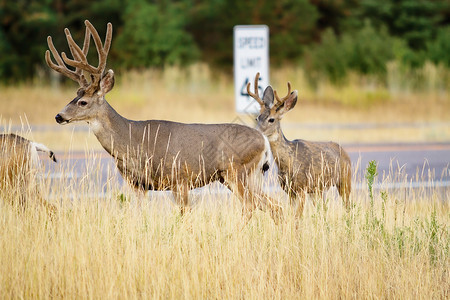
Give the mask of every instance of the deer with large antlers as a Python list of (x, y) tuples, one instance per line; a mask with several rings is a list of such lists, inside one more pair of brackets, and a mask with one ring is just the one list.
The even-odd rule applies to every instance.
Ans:
[[(65, 124), (78, 121), (86, 121), (105, 150), (112, 155), (121, 174), (129, 183), (141, 191), (171, 189), (175, 199), (181, 206), (181, 214), (189, 204), (188, 191), (193, 188), (201, 187), (215, 181), (219, 181), (235, 192), (243, 203), (243, 214), (247, 223), (255, 208), (269, 208), (275, 221), (279, 216), (279, 206), (271, 199), (265, 195), (256, 195), (259, 189), (252, 183), (261, 177), (268, 167), (268, 158), (270, 154), (270, 146), (266, 138), (257, 130), (246, 126), (235, 124), (189, 124), (160, 120), (135, 121), (124, 118), (113, 109), (105, 99), (105, 95), (114, 87), (114, 74), (112, 70), (105, 71), (106, 61), (112, 38), (112, 25), (108, 23), (104, 46), (93, 24), (86, 20), (86, 33), (82, 49), (74, 41), (69, 30), (65, 28), (65, 33), (73, 59), (69, 59), (64, 52), (60, 56), (53, 44), (51, 37), (47, 37), (49, 48), (57, 64), (52, 61), (48, 49), (46, 53), (46, 60), (49, 67), (81, 84), (76, 97), (63, 108), (55, 117), (58, 124)], [(86, 60), (91, 35), (98, 51), (99, 63), (98, 67), (91, 66)], [(85, 77), (84, 72), (90, 74), (90, 81)], [(69, 69), (67, 65), (76, 69)]]
[(327, 187), (336, 186), (345, 206), (349, 208), (349, 197), (351, 190), (351, 161), (345, 150), (335, 142), (312, 142), (299, 139), (290, 141), (285, 137), (281, 129), (280, 122), (284, 114), (293, 108), (297, 101), (298, 90), (291, 91), (291, 85), (288, 81), (288, 92), (286, 96), (280, 99), (276, 91), (269, 86), (265, 89), (261, 100), (258, 91), (259, 72), (255, 78), (254, 94), (250, 90), (250, 83), (247, 84), (247, 93), (260, 104), (260, 113), (257, 119), (257, 128), (268, 138), (275, 161), (278, 167), (280, 184), (289, 196), (292, 204), (299, 197), (296, 214), (300, 216), (303, 210), (306, 193), (310, 194), (315, 193), (321, 194)]

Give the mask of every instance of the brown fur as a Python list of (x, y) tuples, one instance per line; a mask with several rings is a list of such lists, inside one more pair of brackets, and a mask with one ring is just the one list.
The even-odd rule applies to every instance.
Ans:
[[(206, 185), (217, 180), (237, 193), (244, 205), (243, 210), (247, 221), (256, 207), (268, 207), (273, 211), (279, 211), (268, 196), (258, 200), (253, 196), (249, 182), (250, 176), (262, 174), (263, 166), (270, 151), (270, 147), (261, 133), (254, 129), (236, 124), (186, 124), (161, 120), (134, 121), (124, 118), (113, 109), (105, 99), (105, 95), (114, 87), (114, 73), (111, 69), (105, 72), (106, 59), (112, 34), (112, 25), (108, 24), (107, 36), (104, 47), (95, 28), (86, 20), (87, 32), (82, 50), (70, 37), (70, 31), (65, 30), (69, 45), (74, 59), (69, 59), (63, 54), (61, 59), (49, 36), (48, 40), (49, 48), (58, 64), (54, 64), (50, 58), (50, 51), (46, 52), (47, 64), (56, 71), (79, 82), (80, 86), (77, 95), (56, 117), (56, 121), (61, 124), (78, 121), (86, 121), (105, 150), (115, 158), (117, 167), (124, 178), (141, 192), (149, 189), (158, 190), (172, 190), (176, 200), (181, 206), (182, 213), (188, 205), (188, 190)], [(99, 67), (95, 68), (87, 64), (86, 57), (89, 45), (89, 35), (93, 36), (99, 55)], [(83, 74), (83, 70), (90, 74), (93, 79), (89, 85)], [(68, 69), (65, 64), (75, 67), (75, 71)]]
[[(252, 97), (257, 99), (261, 106), (260, 114), (257, 119), (258, 123), (257, 127), (262, 133), (268, 137), (274, 158), (279, 170), (279, 175), (280, 183), (283, 188), (288, 194), (292, 203), (296, 198), (300, 198), (296, 214), (301, 215), (303, 210), (305, 194), (317, 193), (321, 195), (325, 189), (331, 186), (336, 186), (340, 195), (342, 198), (346, 207), (349, 207), (349, 197), (351, 190), (351, 162), (349, 157), (345, 150), (339, 145), (333, 142), (314, 142), (302, 140), (288, 141), (281, 130), (280, 121), (283, 115), (294, 107), (297, 101), (297, 91), (290, 92), (290, 83), (289, 86), (289, 91), (287, 96), (280, 100), (269, 85), (264, 92), (263, 99), (259, 99), (257, 92), (257, 88), (255, 88), (255, 94), (249, 93)], [(278, 100), (274, 104), (274, 95)]]
[(55, 157), (52, 151), (48, 150), (44, 145), (36, 144), (20, 136), (13, 134), (0, 134), (0, 181), (1, 197), (5, 200), (10, 202), (14, 205), (24, 208), (32, 204), (37, 204), (41, 205), (47, 209), (52, 215), (55, 211), (55, 207), (42, 198), (36, 180), (37, 172), (35, 159), (38, 159), (36, 151), (44, 151), (48, 153), (50, 158), (56, 161)]

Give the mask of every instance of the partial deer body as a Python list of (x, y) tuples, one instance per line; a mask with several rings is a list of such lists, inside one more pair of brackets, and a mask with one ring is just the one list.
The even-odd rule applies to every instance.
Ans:
[(44, 152), (48, 154), (49, 158), (56, 162), (55, 154), (44, 145), (30, 141), (20, 136), (13, 134), (0, 134), (0, 188), (2, 193), (2, 197), (7, 198), (13, 201), (18, 199), (20, 206), (26, 206), (28, 199), (32, 197), (52, 212), (56, 209), (41, 197), (39, 190), (36, 184), (36, 176), (38, 172), (39, 162), (38, 151)]
[(257, 128), (268, 138), (275, 161), (278, 167), (280, 184), (288, 194), (293, 203), (296, 198), (300, 198), (297, 214), (302, 215), (305, 193), (321, 193), (330, 186), (336, 186), (347, 208), (351, 189), (351, 161), (345, 150), (335, 142), (314, 142), (297, 139), (292, 141), (286, 139), (281, 129), (280, 122), (283, 115), (294, 107), (297, 101), (297, 90), (291, 91), (290, 83), (288, 83), (288, 95), (281, 99), (270, 85), (265, 89), (262, 100), (259, 96), (257, 88), (259, 73), (255, 77), (255, 93), (250, 92), (250, 82), (247, 86), (247, 93), (260, 104), (261, 109), (257, 121)]
[[(255, 198), (253, 194), (260, 191), (250, 183), (257, 178), (261, 178), (266, 167), (270, 151), (269, 143), (261, 133), (255, 129), (236, 124), (186, 124), (161, 120), (132, 121), (124, 118), (113, 109), (105, 99), (105, 94), (114, 87), (114, 74), (112, 70), (104, 71), (109, 44), (111, 42), (112, 26), (108, 24), (107, 37), (104, 47), (96, 30), (87, 20), (86, 38), (82, 49), (73, 41), (68, 30), (65, 30), (67, 38), (74, 60), (68, 59), (63, 52), (61, 58), (48, 37), (49, 47), (58, 64), (51, 62), (49, 51), (45, 55), (48, 65), (55, 70), (79, 82), (80, 86), (76, 97), (55, 117), (59, 125), (77, 121), (87, 121), (104, 149), (115, 158), (116, 164), (123, 177), (132, 185), (142, 191), (150, 189), (157, 190), (172, 190), (176, 200), (182, 206), (182, 213), (188, 204), (188, 190), (218, 181), (235, 191), (244, 204), (243, 212), (248, 220), (254, 208), (270, 208), (274, 214), (279, 210), (269, 197)], [(99, 67), (95, 68), (87, 64), (86, 56), (91, 34), (94, 39), (99, 55)], [(90, 73), (93, 81), (88, 83), (82, 71)], [(75, 67), (75, 71), (68, 69), (65, 64)]]

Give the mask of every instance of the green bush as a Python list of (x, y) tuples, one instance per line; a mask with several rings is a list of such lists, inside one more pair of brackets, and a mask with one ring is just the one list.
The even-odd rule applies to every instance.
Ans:
[(347, 74), (347, 57), (345, 51), (340, 42), (332, 30), (333, 29), (327, 29), (322, 36), (322, 43), (319, 45), (311, 47), (305, 52), (305, 65), (308, 76), (314, 84), (321, 77), (325, 76), (335, 83), (342, 82)]
[(375, 30), (369, 22), (366, 22), (364, 26), (359, 30), (353, 33), (346, 33), (341, 38), (337, 37), (330, 28), (322, 36), (322, 40), (321, 44), (311, 47), (307, 52), (306, 57), (307, 60), (305, 64), (309, 70), (308, 74), (315, 80), (315, 76), (321, 77), (325, 76), (333, 82), (336, 83), (344, 82), (348, 71), (353, 71), (363, 75), (372, 74), (385, 79), (387, 63), (394, 58), (394, 49), (395, 39), (389, 35), (385, 29)]
[(394, 58), (393, 48), (394, 40), (387, 32), (384, 28), (377, 30), (373, 28), (369, 22), (366, 22), (364, 27), (362, 28), (354, 34), (344, 34), (342, 41), (342, 46), (345, 50), (347, 59), (347, 68), (349, 69), (365, 75), (372, 74), (384, 76), (386, 73), (386, 63)]
[(195, 45), (191, 36), (185, 29), (186, 21), (181, 12), (183, 9), (182, 3), (166, 5), (150, 3), (143, 0), (136, 0), (129, 3), (125, 9), (124, 18), (124, 24), (122, 32), (117, 36), (116, 51), (120, 58), (119, 64), (123, 67), (128, 68), (137, 68), (155, 66), (162, 66), (166, 64), (186, 64), (194, 60), (198, 57), (198, 50)]
[(428, 56), (433, 63), (438, 64), (442, 63), (442, 64), (450, 69), (450, 26), (448, 26), (438, 30), (436, 38), (432, 41), (427, 44), (427, 48)]

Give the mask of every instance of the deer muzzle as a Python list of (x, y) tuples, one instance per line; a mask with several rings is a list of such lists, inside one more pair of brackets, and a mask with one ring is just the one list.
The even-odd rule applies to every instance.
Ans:
[(56, 122), (59, 124), (65, 124), (69, 123), (69, 120), (64, 119), (60, 114), (57, 114), (55, 117)]

